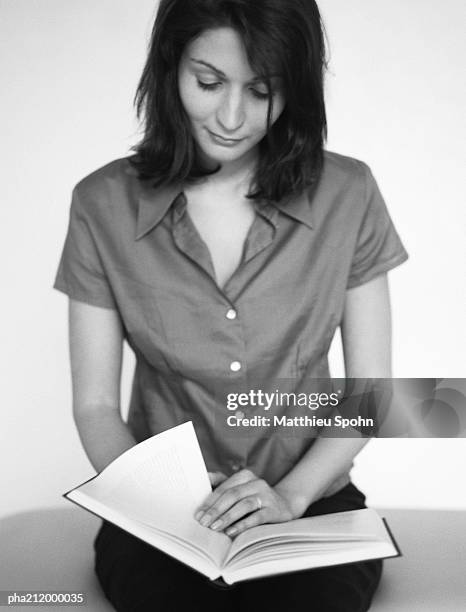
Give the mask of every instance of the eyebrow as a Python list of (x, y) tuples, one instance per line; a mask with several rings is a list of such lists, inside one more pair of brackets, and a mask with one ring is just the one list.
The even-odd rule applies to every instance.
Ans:
[(191, 57), (190, 59), (195, 63), (203, 66), (206, 67), (215, 72), (220, 76), (224, 78), (226, 78), (226, 74), (224, 72), (217, 68), (213, 65), (203, 60), (199, 60)]
[[(219, 75), (221, 77), (226, 79), (227, 77), (225, 73), (218, 68), (208, 62), (190, 57), (191, 61), (195, 63), (203, 66), (208, 68)], [(265, 83), (265, 79), (260, 77), (256, 77), (250, 80), (251, 83), (255, 83), (260, 82)], [(270, 78), (278, 78), (281, 76), (278, 74), (270, 75)]]

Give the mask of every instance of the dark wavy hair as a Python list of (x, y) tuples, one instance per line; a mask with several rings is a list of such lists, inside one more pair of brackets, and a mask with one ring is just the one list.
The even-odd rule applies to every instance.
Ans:
[[(136, 167), (140, 179), (153, 181), (155, 187), (181, 181), (194, 181), (213, 172), (203, 168), (198, 157), (188, 118), (183, 109), (178, 90), (178, 68), (185, 46), (206, 30), (221, 27), (231, 27), (240, 34), (252, 69), (267, 84), (269, 93), (268, 132), (260, 144), (259, 162), (249, 198), (279, 201), (318, 182), (323, 164), (323, 147), (327, 132), (324, 92), (324, 74), (327, 66), (324, 27), (315, 0), (161, 0), (150, 41), (147, 60), (136, 91), (135, 102), (138, 118), (143, 120), (144, 133), (141, 142), (133, 148), (132, 164)], [(284, 111), (271, 127), (272, 96), (270, 80), (273, 73), (282, 76), (286, 103)]]

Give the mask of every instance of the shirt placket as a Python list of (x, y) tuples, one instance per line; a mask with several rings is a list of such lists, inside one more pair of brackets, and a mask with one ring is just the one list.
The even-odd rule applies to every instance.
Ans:
[[(228, 329), (226, 334), (231, 340), (231, 345), (223, 348), (223, 353), (228, 355), (225, 364), (229, 389), (234, 388), (238, 392), (248, 392), (248, 365), (246, 359), (246, 343), (245, 330), (241, 320), (241, 311), (236, 305), (235, 295), (240, 295), (244, 284), (247, 264), (272, 243), (276, 228), (275, 221), (278, 210), (260, 208), (246, 239), (241, 263), (223, 290), (217, 284), (212, 260), (209, 251), (186, 212), (186, 200), (181, 198), (173, 208), (172, 225), (172, 235), (177, 248), (193, 262), (201, 271), (209, 276), (216, 291), (217, 299), (212, 301), (215, 308), (223, 308), (222, 316)], [(250, 435), (236, 435), (223, 441), (228, 455), (224, 459), (224, 469), (230, 474), (247, 467), (248, 454), (252, 441)], [(218, 401), (220, 413), (214, 417), (214, 427), (216, 417), (224, 421), (226, 416), (226, 402)], [(248, 415), (251, 408), (245, 407), (234, 412), (235, 416), (240, 419)], [(225, 394), (221, 390), (219, 396)]]
[(241, 294), (246, 288), (248, 273), (247, 266), (251, 261), (266, 249), (272, 245), (278, 225), (278, 210), (268, 204), (255, 206), (257, 214), (247, 236), (244, 247), (242, 260), (238, 268), (229, 280), (224, 289), (225, 293), (232, 302), (236, 302)]

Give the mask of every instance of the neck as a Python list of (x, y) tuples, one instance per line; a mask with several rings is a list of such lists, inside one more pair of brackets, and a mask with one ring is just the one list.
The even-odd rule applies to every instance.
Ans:
[[(205, 178), (202, 182), (202, 184), (218, 188), (237, 191), (238, 190), (248, 192), (257, 167), (257, 151), (250, 151), (246, 156), (234, 161), (221, 164), (220, 168), (216, 173)], [(218, 165), (212, 162), (207, 167), (215, 168)]]

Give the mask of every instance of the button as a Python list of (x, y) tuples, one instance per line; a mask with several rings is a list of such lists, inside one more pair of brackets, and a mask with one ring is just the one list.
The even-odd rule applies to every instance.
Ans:
[(242, 366), (240, 362), (236, 361), (235, 361), (231, 363), (230, 366), (231, 371), (236, 372), (240, 371)]
[(245, 468), (245, 463), (232, 461), (230, 464), (232, 471), (237, 472)]
[(243, 411), (239, 410), (238, 409), (235, 413), (235, 416), (239, 419), (243, 419), (245, 417), (245, 413)]
[(226, 314), (226, 318), (230, 320), (235, 320), (237, 317), (237, 312), (233, 309), (229, 309)]

